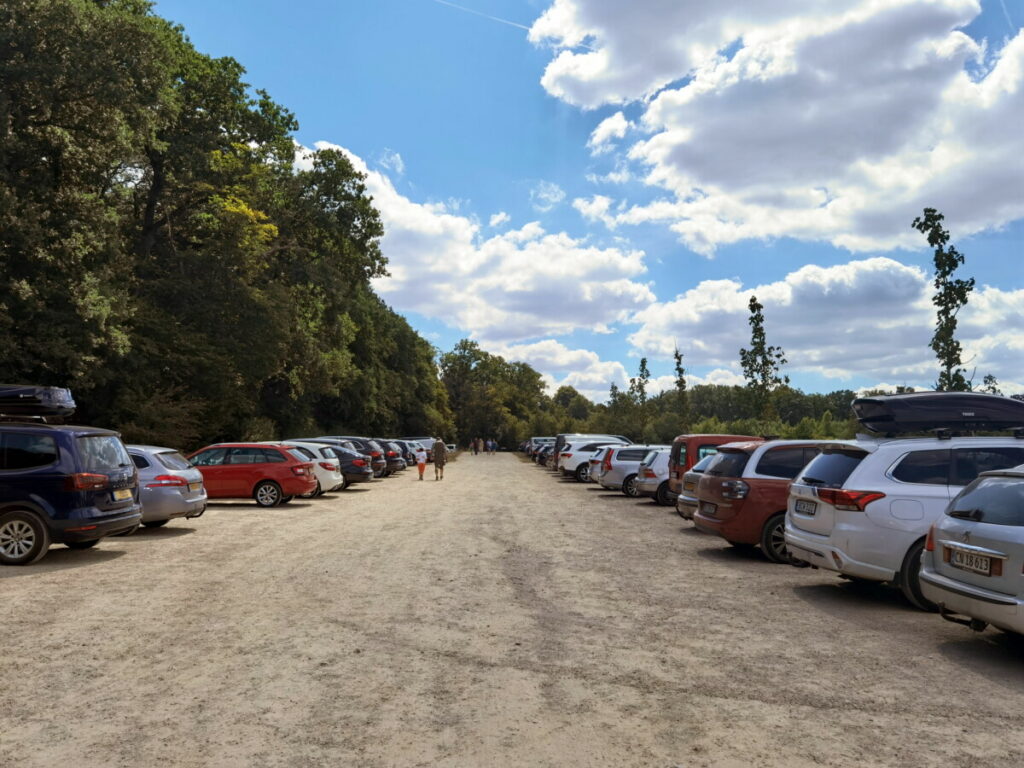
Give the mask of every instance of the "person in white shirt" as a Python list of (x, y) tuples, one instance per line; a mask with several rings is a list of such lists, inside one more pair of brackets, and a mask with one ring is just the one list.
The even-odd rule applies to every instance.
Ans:
[(417, 443), (417, 447), (414, 452), (419, 478), (418, 478), (421, 482), (424, 478), (424, 474), (427, 461), (427, 451), (421, 444)]

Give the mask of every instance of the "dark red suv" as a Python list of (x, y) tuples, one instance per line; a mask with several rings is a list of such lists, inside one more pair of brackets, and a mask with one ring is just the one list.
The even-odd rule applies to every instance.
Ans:
[(705, 468), (696, 488), (698, 506), (693, 521), (698, 529), (721, 536), (734, 545), (745, 546), (761, 546), (763, 552), (772, 561), (782, 563), (792, 562), (785, 544), (785, 520), (790, 484), (808, 462), (816, 456), (827, 441), (807, 440), (775, 440), (777, 441), (733, 443), (721, 446), (718, 453)]
[(270, 445), (255, 443), (220, 443), (203, 448), (187, 457), (202, 473), (209, 498), (253, 498), (260, 506), (271, 507), (290, 502), (294, 496), (314, 492), (317, 484), (312, 465), (305, 457), (283, 445)]
[(718, 446), (731, 442), (760, 440), (760, 438), (740, 435), (702, 434), (683, 434), (674, 438), (670, 451), (668, 465), (668, 499), (673, 503), (681, 491), (683, 477), (695, 464), (708, 455), (716, 453)]

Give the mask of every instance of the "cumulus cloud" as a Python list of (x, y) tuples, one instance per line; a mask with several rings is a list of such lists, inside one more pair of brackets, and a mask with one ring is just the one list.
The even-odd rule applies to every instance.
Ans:
[(565, 191), (555, 183), (542, 180), (530, 191), (530, 197), (531, 203), (534, 209), (539, 212), (548, 212), (554, 208), (563, 201), (566, 195)]
[(623, 112), (619, 111), (599, 123), (590, 136), (588, 146), (593, 154), (600, 154), (610, 151), (613, 147), (613, 140), (620, 140), (625, 137), (627, 132), (632, 125), (625, 117)]
[(858, 252), (922, 245), (908, 223), (927, 205), (945, 211), (951, 229), (960, 237), (1024, 217), (1024, 82), (1024, 32), (1020, 32), (979, 66), (986, 49), (959, 31), (981, 11), (977, 0), (775, 0), (698, 0), (675, 4), (652, 0), (555, 0), (531, 28), (531, 39), (562, 48), (548, 66), (541, 83), (554, 96), (584, 108), (638, 101), (643, 107), (642, 126), (649, 136), (631, 146), (630, 159), (646, 168), (645, 182), (666, 192), (661, 199), (615, 213), (617, 225), (656, 221), (672, 228), (691, 249), (710, 256), (718, 246), (753, 238), (789, 237), (826, 242)]
[(394, 308), (437, 319), (469, 332), (475, 338), (494, 343), (570, 333), (576, 330), (606, 332), (656, 299), (647, 284), (637, 280), (646, 272), (643, 251), (620, 248), (600, 248), (562, 232), (548, 233), (537, 221), (487, 238), (475, 220), (454, 211), (447, 203), (418, 203), (399, 193), (386, 175), (368, 168), (364, 161), (344, 148), (320, 141), (314, 146), (342, 150), (366, 177), (366, 186), (381, 214), (386, 231), (381, 246), (389, 261), (390, 276), (375, 280), (374, 287)]
[[(714, 383), (740, 383), (735, 367), (739, 348), (749, 346), (748, 301), (753, 293), (763, 305), (768, 343), (783, 347), (789, 362), (786, 371), (812, 373), (841, 382), (862, 377), (928, 387), (937, 377), (937, 363), (928, 345), (935, 325), (931, 280), (923, 271), (888, 258), (877, 257), (829, 267), (807, 265), (787, 275), (783, 280), (749, 287), (736, 280), (708, 280), (670, 301), (655, 303), (635, 315), (641, 327), (628, 338), (640, 351), (658, 357), (669, 357), (677, 344), (690, 364), (723, 366)], [(1017, 377), (1024, 344), (1019, 329), (1024, 326), (1024, 291), (1007, 291), (983, 285), (961, 313), (958, 336), (963, 342), (967, 369), (978, 368), (977, 382), (988, 372), (1007, 378)]]
[(490, 350), (509, 360), (526, 362), (536, 369), (547, 373), (545, 380), (552, 395), (560, 386), (571, 386), (592, 401), (601, 403), (606, 399), (612, 382), (621, 388), (627, 386), (629, 377), (625, 368), (620, 362), (603, 360), (596, 352), (583, 349), (572, 349), (553, 338), (533, 343), (495, 346)]
[(492, 215), (489, 220), (489, 226), (492, 228), (498, 227), (509, 222), (512, 218), (506, 212), (502, 211)]

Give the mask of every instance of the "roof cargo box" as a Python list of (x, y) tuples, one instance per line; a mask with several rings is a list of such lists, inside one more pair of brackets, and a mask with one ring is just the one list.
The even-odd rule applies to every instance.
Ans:
[(76, 407), (70, 390), (64, 388), (23, 385), (0, 385), (0, 415), (13, 416), (66, 417), (74, 413)]
[(969, 431), (1000, 431), (1024, 428), (1024, 402), (997, 395), (966, 392), (918, 392), (903, 394), (856, 398), (851, 405), (857, 420), (870, 431), (890, 434), (944, 430), (960, 432)]

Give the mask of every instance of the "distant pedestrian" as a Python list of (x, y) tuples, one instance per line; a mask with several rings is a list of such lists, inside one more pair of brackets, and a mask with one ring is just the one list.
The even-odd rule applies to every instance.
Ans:
[(418, 474), (419, 481), (423, 481), (425, 469), (427, 461), (427, 451), (421, 444), (417, 443), (416, 451), (414, 451)]
[(477, 439), (476, 437), (477, 452), (481, 452), (484, 450), (484, 446), (483, 439), (478, 437)]
[(435, 472), (435, 480), (443, 480), (444, 472), (444, 468), (447, 456), (447, 448), (444, 442), (438, 437), (432, 447), (433, 461)]
[(471, 447), (474, 455), (478, 455), (479, 449), (480, 438), (476, 438), (472, 439), (471, 443)]

